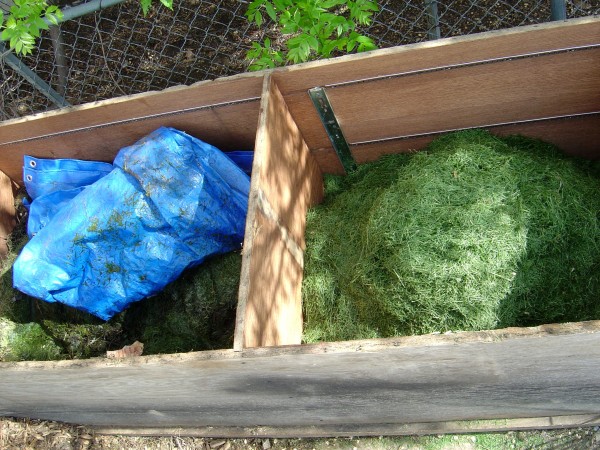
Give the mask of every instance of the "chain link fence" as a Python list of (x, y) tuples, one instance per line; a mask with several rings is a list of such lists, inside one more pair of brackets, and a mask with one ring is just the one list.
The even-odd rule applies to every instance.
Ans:
[[(34, 54), (20, 59), (0, 48), (0, 121), (55, 108), (59, 105), (71, 105), (164, 88), (244, 72), (248, 65), (245, 54), (252, 42), (277, 33), (273, 24), (265, 23), (261, 30), (248, 22), (244, 15), (248, 4), (247, 0), (176, 0), (173, 11), (160, 7), (152, 9), (148, 16), (143, 16), (138, 0), (128, 0), (115, 6), (103, 7), (102, 1), (97, 0), (100, 10), (68, 21), (44, 33)], [(374, 39), (380, 48), (542, 22), (561, 17), (572, 18), (600, 14), (600, 0), (445, 0), (379, 0), (380, 11), (375, 14), (373, 23), (361, 31)], [(0, 7), (8, 5), (11, 0), (0, 0)]]

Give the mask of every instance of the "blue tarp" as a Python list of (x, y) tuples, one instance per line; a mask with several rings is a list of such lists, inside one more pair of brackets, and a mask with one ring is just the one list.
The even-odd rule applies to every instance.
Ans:
[[(199, 264), (209, 256), (239, 249), (243, 240), (249, 188), (249, 177), (223, 153), (214, 147), (184, 133), (170, 128), (161, 128), (132, 146), (124, 148), (118, 154), (110, 171), (85, 188), (91, 172), (102, 172), (107, 166), (98, 171), (92, 166), (85, 166), (79, 183), (58, 183), (59, 189), (33, 188), (31, 212), (38, 215), (33, 238), (29, 241), (14, 264), (13, 277), (14, 286), (26, 294), (51, 302), (57, 301), (89, 312), (105, 320), (124, 309), (131, 303), (156, 293), (176, 278), (187, 268)], [(25, 169), (40, 169), (41, 160), (37, 160), (33, 168), (25, 160)], [(36, 202), (44, 206), (39, 208), (44, 214), (36, 212)]]

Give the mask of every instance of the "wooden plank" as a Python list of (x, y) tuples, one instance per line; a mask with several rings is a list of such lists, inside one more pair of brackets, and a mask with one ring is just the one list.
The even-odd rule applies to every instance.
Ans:
[[(555, 145), (567, 154), (588, 159), (600, 159), (600, 115), (515, 124), (492, 127), (485, 127), (491, 132), (500, 136), (505, 136), (519, 134), (544, 140)], [(363, 145), (357, 145), (351, 146), (352, 153), (359, 164), (375, 161), (384, 155), (420, 150), (427, 146), (439, 134), (438, 133), (424, 136), (398, 140), (393, 140)], [(332, 149), (322, 149), (312, 152), (324, 172), (342, 174), (344, 173), (335, 153)]]
[(251, 149), (254, 143), (259, 102), (263, 75), (250, 77), (241, 77), (168, 90), (158, 93), (150, 93), (89, 104), (62, 111), (38, 115), (2, 123), (0, 127), (0, 150), (4, 155), (0, 162), (0, 168), (16, 181), (22, 178), (22, 156), (27, 153), (33, 156), (54, 158), (58, 157), (110, 161), (121, 147), (129, 145), (160, 126), (173, 126), (200, 138), (224, 150)]
[(281, 224), (287, 228), (300, 247), (304, 248), (305, 217), (308, 207), (322, 201), (323, 188), (321, 171), (310, 153), (306, 144), (295, 122), (289, 113), (286, 103), (276, 84), (272, 81), (268, 88), (266, 100), (264, 129), (259, 128), (256, 148), (259, 144), (264, 145), (264, 158), (260, 168), (260, 186)]
[(242, 352), (226, 351), (144, 357), (123, 361), (98, 360), (0, 364), (0, 415), (65, 421), (102, 427), (141, 428), (184, 427), (328, 427), (332, 429), (373, 424), (398, 424), (579, 415), (597, 415), (600, 410), (600, 321), (582, 323), (478, 332), (246, 350)]
[(444, 130), (471, 127), (478, 127), (501, 123), (523, 121), (556, 116), (600, 111), (600, 48), (590, 50), (563, 53), (526, 59), (512, 60), (390, 79), (370, 83), (350, 85), (328, 90), (328, 96), (348, 141), (353, 143), (402, 136), (408, 136)]
[(291, 66), (275, 71), (273, 77), (285, 98), (293, 92), (304, 92), (315, 86), (323, 86), (408, 71), (420, 70), (443, 65), (455, 64), (492, 58), (499, 58), (528, 53), (585, 45), (592, 45), (600, 43), (600, 19), (594, 16), (566, 21), (540, 24), (493, 31), (412, 44), (369, 52)]
[(238, 341), (233, 344), (235, 349), (254, 347), (297, 344), (301, 343), (302, 326), (301, 290), (303, 267), (290, 251), (282, 237), (280, 229), (274, 221), (270, 220), (259, 210), (256, 214), (254, 223), (252, 253), (250, 264), (250, 277), (246, 301), (238, 304), (238, 313), (243, 315), (243, 320), (236, 329), (236, 337)]
[(0, 261), (6, 257), (8, 253), (8, 240), (9, 236), (16, 224), (15, 200), (13, 190), (13, 182), (6, 174), (0, 171)]
[[(347, 139), (351, 143), (449, 130), (562, 115), (600, 111), (600, 49), (589, 50), (527, 59), (515, 60), (461, 68), (329, 89), (328, 95)], [(334, 163), (321, 167), (324, 172), (340, 172), (339, 164)], [(323, 136), (317, 143), (322, 148), (330, 148), (330, 142)], [(312, 105), (304, 104), (301, 114), (308, 115), (307, 109)], [(322, 151), (317, 159), (321, 163)]]
[(400, 424), (354, 424), (303, 426), (271, 427), (237, 427), (167, 428), (146, 428), (98, 427), (94, 430), (97, 434), (114, 435), (157, 436), (182, 436), (216, 438), (297, 438), (375, 436), (406, 436), (438, 434), (484, 433), (514, 431), (543, 430), (567, 428), (592, 427), (600, 425), (600, 417), (596, 414), (507, 419), (493, 419), (468, 421), (424, 422)]
[(195, 106), (216, 104), (248, 98), (254, 98), (261, 95), (263, 73), (253, 73), (197, 83), (191, 86), (177, 86), (157, 92), (150, 92), (100, 101), (3, 122), (0, 143), (25, 139), (32, 136), (40, 136), (119, 121), (149, 116), (172, 111), (178, 111)]
[(300, 343), (302, 330), (301, 289), (306, 208), (322, 199), (323, 191), (321, 174), (293, 120), (277, 87), (267, 74), (264, 83), (257, 133), (244, 245), (244, 249), (234, 342), (234, 349), (239, 350), (245, 347), (267, 346)]
[[(292, 67), (274, 73), (274, 77), (281, 89), (292, 115), (297, 122), (310, 150), (329, 147), (328, 139), (306, 91), (312, 87), (420, 70), (487, 59), (507, 57), (535, 52), (548, 51), (575, 46), (592, 45), (600, 43), (600, 18), (586, 18), (563, 22), (529, 26), (427, 42), (371, 52), (367, 54), (348, 56), (329, 61), (311, 63)], [(357, 108), (368, 96), (369, 88), (365, 85), (363, 95), (353, 98)], [(537, 84), (543, 86), (545, 82), (541, 77)], [(549, 98), (553, 96), (543, 95)]]
[(186, 132), (207, 142), (223, 150), (253, 149), (259, 101), (225, 106), (187, 113), (174, 115), (99, 128), (87, 129), (63, 135), (4, 146), (0, 145), (0, 151), (5, 152), (0, 165), (15, 181), (22, 182), (23, 154), (44, 158), (71, 158), (112, 162), (120, 148), (134, 143), (139, 139), (161, 126), (171, 126)]

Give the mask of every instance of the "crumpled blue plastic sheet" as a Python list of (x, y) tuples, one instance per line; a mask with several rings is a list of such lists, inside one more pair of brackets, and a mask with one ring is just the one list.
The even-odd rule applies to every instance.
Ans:
[(92, 161), (85, 161), (70, 159), (40, 159), (29, 156), (25, 156), (23, 169), (24, 183), (28, 194), (31, 199), (35, 200), (45, 195), (59, 191), (65, 191), (90, 185), (106, 175), (113, 170), (113, 165), (109, 163)]
[(30, 238), (42, 228), (47, 225), (52, 217), (86, 187), (113, 171), (113, 165), (108, 163), (92, 161), (85, 161), (69, 159), (40, 159), (25, 155), (23, 171), (24, 182), (28, 195), (32, 200), (31, 204), (24, 198), (24, 204), (29, 210), (29, 215), (27, 231)]
[(152, 295), (177, 278), (185, 269), (199, 264), (209, 256), (239, 249), (243, 239), (250, 181), (248, 175), (218, 149), (184, 133), (170, 128), (161, 128), (131, 146), (123, 148), (116, 157), (113, 169), (89, 186), (70, 189), (38, 192), (39, 197), (33, 201), (32, 210), (40, 198), (54, 195), (64, 200), (64, 204), (48, 214), (47, 224), (39, 229), (20, 254), (13, 267), (13, 283), (16, 288), (27, 294), (49, 302), (57, 301), (91, 313), (105, 320), (122, 311), (131, 303)]

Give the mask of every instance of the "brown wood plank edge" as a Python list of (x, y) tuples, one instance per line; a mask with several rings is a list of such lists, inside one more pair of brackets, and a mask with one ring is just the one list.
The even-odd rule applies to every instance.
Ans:
[(275, 72), (274, 76), (283, 93), (292, 115), (298, 123), (308, 145), (313, 150), (330, 147), (327, 135), (320, 125), (320, 121), (307, 93), (308, 89), (317, 86), (324, 86), (406, 72), (424, 70), (447, 65), (460, 64), (537, 52), (552, 51), (563, 48), (600, 44), (600, 21), (597, 17), (563, 21), (445, 39), (380, 50), (364, 55), (350, 55), (330, 61), (323, 61), (294, 66)]
[(300, 344), (302, 331), (301, 288), (303, 269), (304, 230), (307, 208), (321, 200), (323, 194), (322, 177), (320, 171), (300, 133), (275, 82), (268, 74), (264, 80), (263, 91), (259, 115), (245, 235), (238, 305), (234, 338), (234, 349), (240, 352), (243, 348), (278, 345)]
[(0, 126), (0, 169), (16, 182), (22, 183), (22, 163), (24, 154), (42, 158), (72, 158), (88, 160), (112, 161), (119, 149), (131, 144), (161, 126), (171, 126), (198, 137), (223, 150), (234, 150), (251, 149), (254, 144), (259, 104), (264, 74), (255, 73), (250, 76), (236, 77), (184, 87), (98, 102), (4, 122)]

